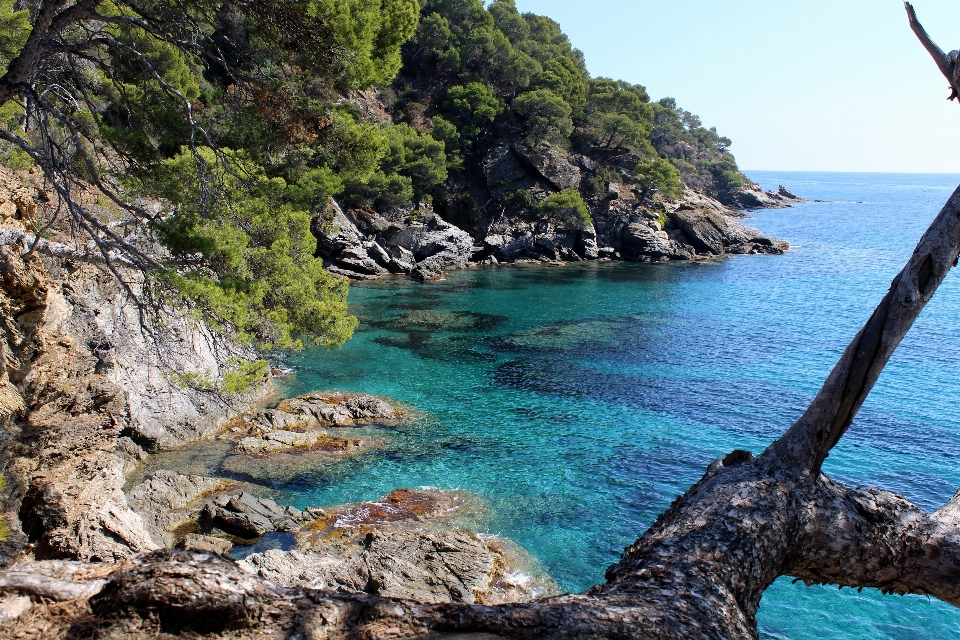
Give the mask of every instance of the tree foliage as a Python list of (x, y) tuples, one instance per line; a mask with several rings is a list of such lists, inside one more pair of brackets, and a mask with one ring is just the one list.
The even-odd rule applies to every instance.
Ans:
[[(486, 141), (520, 135), (533, 144), (547, 142), (565, 148), (598, 154), (606, 158), (628, 155), (643, 163), (655, 163), (663, 157), (679, 171), (683, 183), (729, 201), (743, 185), (734, 159), (729, 153), (729, 140), (702, 126), (697, 117), (679, 108), (671, 98), (652, 104), (645, 87), (607, 78), (590, 78), (581, 52), (574, 48), (553, 19), (519, 11), (514, 0), (495, 0), (485, 9), (481, 0), (425, 0), (416, 34), (404, 50), (404, 63), (394, 87), (399, 87), (397, 109), (402, 112), (411, 101), (423, 106), (429, 117), (444, 119), (433, 135), (445, 142), (447, 155), (460, 154), (447, 165), (454, 170), (482, 161)], [(660, 165), (666, 186), (666, 168)], [(659, 188), (664, 194), (674, 189)]]
[(560, 228), (581, 229), (592, 224), (592, 219), (588, 209), (580, 193), (573, 189), (565, 189), (557, 193), (552, 194), (536, 205), (535, 209), (538, 215), (555, 221)]
[(561, 142), (569, 137), (573, 130), (573, 124), (571, 117), (572, 108), (565, 100), (549, 88), (532, 90), (519, 96), (513, 101), (513, 107), (522, 124), (523, 128), (535, 144), (545, 141)]
[[(0, 154), (22, 167), (23, 154), (42, 169), (56, 197), (47, 226), (62, 216), (97, 247), (112, 270), (122, 263), (140, 268), (147, 276), (147, 285), (222, 326), (267, 346), (299, 346), (302, 336), (324, 346), (341, 345), (357, 322), (346, 314), (346, 284), (333, 279), (314, 256), (315, 242), (310, 233), (311, 218), (323, 211), (328, 196), (342, 193), (351, 185), (393, 179), (396, 194), (408, 201), (446, 177), (443, 143), (415, 132), (382, 128), (340, 105), (342, 92), (390, 81), (402, 64), (400, 47), (415, 30), (421, 8), (416, 0), (194, 0), (40, 0), (36, 2), (0, 1), (0, 57), (6, 69), (0, 80)], [(96, 205), (77, 196), (85, 183), (103, 192)], [(159, 214), (138, 197), (161, 202)]]
[(640, 183), (645, 195), (653, 190), (659, 190), (667, 199), (676, 200), (682, 195), (682, 185), (679, 171), (668, 161), (661, 158), (639, 164), (634, 171), (640, 176)]

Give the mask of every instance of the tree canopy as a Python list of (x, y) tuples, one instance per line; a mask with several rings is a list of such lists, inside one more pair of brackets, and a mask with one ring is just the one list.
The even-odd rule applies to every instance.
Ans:
[[(8, 153), (26, 154), (41, 167), (59, 199), (48, 220), (36, 220), (37, 229), (53, 226), (61, 216), (93, 242), (111, 267), (130, 263), (148, 274), (147, 285), (172, 295), (202, 315), (264, 345), (298, 346), (301, 334), (324, 346), (343, 344), (356, 324), (346, 310), (346, 285), (326, 272), (314, 252), (309, 222), (330, 196), (362, 183), (369, 191), (389, 183), (384, 195), (405, 201), (446, 176), (442, 143), (403, 128), (385, 130), (340, 104), (343, 93), (390, 81), (402, 64), (400, 47), (416, 29), (420, 7), (416, 0), (267, 0), (263, 1), (93, 0), (3, 1), (0, 5), (0, 57), (7, 70), (0, 79), (1, 135)], [(84, 182), (107, 196), (93, 205), (77, 196)], [(161, 200), (161, 213), (152, 212), (138, 197)], [(162, 251), (147, 248), (156, 240)]]
[[(485, 8), (481, 0), (175, 0), (0, 0), (0, 160), (14, 168), (39, 165), (57, 197), (46, 218), (32, 222), (37, 232), (64, 224), (90, 241), (112, 269), (124, 263), (147, 273), (147, 285), (240, 335), (268, 346), (298, 346), (302, 336), (326, 346), (343, 344), (356, 322), (347, 315), (345, 286), (324, 271), (310, 249), (310, 219), (325, 213), (328, 198), (381, 210), (410, 208), (443, 194), (450, 177), (475, 171), (492, 140), (500, 138), (632, 158), (640, 185), (676, 198), (680, 181), (721, 198), (732, 197), (743, 181), (725, 139), (667, 98), (653, 104), (643, 86), (588, 75), (583, 58), (553, 19), (519, 11), (513, 0), (497, 0)], [(373, 87), (392, 112), (387, 120), (366, 113), (351, 96)], [(100, 191), (96, 203), (78, 196), (87, 185)], [(469, 195), (456, 195), (477, 215), (479, 208)], [(143, 204), (160, 201), (160, 211)]]

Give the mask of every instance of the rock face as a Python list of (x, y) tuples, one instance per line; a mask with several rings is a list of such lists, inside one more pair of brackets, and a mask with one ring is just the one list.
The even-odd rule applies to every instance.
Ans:
[[(209, 436), (270, 388), (264, 383), (247, 394), (226, 394), (174, 384), (175, 374), (201, 372), (214, 383), (229, 369), (231, 360), (252, 360), (254, 353), (167, 308), (164, 323), (154, 323), (150, 314), (143, 316), (112, 275), (92, 264), (80, 268), (59, 258), (25, 254), (19, 245), (0, 246), (0, 310), (5, 318), (0, 329), (0, 436), (5, 446), (0, 455), (0, 468), (11, 490), (0, 507), (11, 516), (12, 538), (0, 546), (0, 565), (12, 561), (27, 542), (33, 544), (34, 557), (119, 561), (158, 547), (150, 534), (151, 524), (131, 508), (122, 490), (128, 475), (149, 452)], [(21, 208), (1, 206), (7, 226), (23, 225)], [(117, 266), (135, 294), (140, 290), (140, 275)], [(8, 187), (16, 182), (16, 177), (0, 171)], [(70, 232), (53, 227), (50, 231), (58, 242), (57, 234)], [(42, 200), (34, 191), (32, 203)]]
[(141, 517), (130, 509), (121, 488), (123, 484), (123, 462), (118, 456), (98, 452), (68, 460), (33, 478), (25, 495), (20, 509), (22, 530), (36, 545), (35, 556), (43, 558), (67, 558), (94, 561), (120, 561), (160, 547), (150, 537)]
[(566, 154), (549, 145), (532, 148), (517, 144), (513, 149), (517, 156), (529, 165), (555, 188), (559, 190), (568, 189), (580, 189), (582, 176), (579, 168), (569, 162)]
[(639, 222), (626, 224), (621, 231), (622, 256), (627, 260), (648, 261), (657, 261), (674, 259), (689, 260), (693, 255), (681, 244), (672, 239), (666, 232)]
[(402, 249), (412, 254), (416, 262), (411, 274), (415, 279), (428, 280), (439, 278), (444, 269), (461, 269), (467, 267), (473, 252), (473, 239), (468, 233), (444, 221), (438, 215), (427, 215), (411, 224), (391, 238), (388, 244), (390, 248), (398, 251)]

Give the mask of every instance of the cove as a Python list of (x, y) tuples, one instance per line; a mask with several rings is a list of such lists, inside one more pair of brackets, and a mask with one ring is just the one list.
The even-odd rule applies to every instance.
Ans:
[[(316, 389), (340, 389), (387, 395), (425, 412), (412, 426), (389, 433), (388, 443), (374, 453), (301, 474), (262, 482), (301, 506), (376, 499), (399, 487), (461, 488), (478, 496), (487, 507), (470, 526), (512, 539), (529, 551), (565, 590), (580, 591), (603, 580), (603, 570), (681, 493), (700, 477), (711, 459), (740, 447), (759, 452), (799, 416), (854, 333), (862, 325), (957, 182), (954, 176), (747, 173), (767, 189), (781, 184), (814, 201), (788, 210), (758, 211), (748, 223), (794, 246), (785, 256), (737, 256), (714, 262), (653, 265), (586, 263), (557, 267), (504, 267), (449, 273), (444, 280), (423, 285), (396, 278), (352, 287), (350, 302), (362, 325), (343, 349), (278, 355), (280, 363), (297, 371), (282, 392), (293, 395)], [(954, 373), (960, 360), (960, 285), (951, 273), (894, 356), (851, 429), (823, 467), (826, 473), (848, 484), (870, 484), (898, 492), (926, 509), (937, 508), (960, 487), (960, 423), (955, 410), (960, 388)], [(782, 579), (765, 594), (759, 617), (762, 638), (889, 638), (948, 637), (960, 634), (960, 612), (941, 602), (806, 586)]]

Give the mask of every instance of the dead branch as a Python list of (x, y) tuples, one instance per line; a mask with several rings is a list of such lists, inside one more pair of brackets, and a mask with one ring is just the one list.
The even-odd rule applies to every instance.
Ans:
[(10, 592), (14, 591), (57, 601), (66, 601), (90, 598), (101, 591), (107, 581), (100, 579), (92, 580), (84, 583), (80, 583), (49, 577), (41, 574), (24, 571), (0, 571), (0, 592)]
[(828, 453), (847, 429), (893, 352), (951, 268), (956, 265), (960, 246), (960, 188), (953, 194), (921, 239), (907, 264), (893, 281), (889, 291), (862, 330), (857, 334), (802, 417), (765, 453), (800, 471), (816, 475)]
[(957, 63), (957, 52), (952, 52), (948, 55), (943, 52), (930, 37), (922, 26), (911, 3), (904, 2), (911, 28), (924, 47), (931, 56), (943, 75), (948, 79), (952, 90), (948, 100), (953, 100), (960, 95), (960, 70)]

